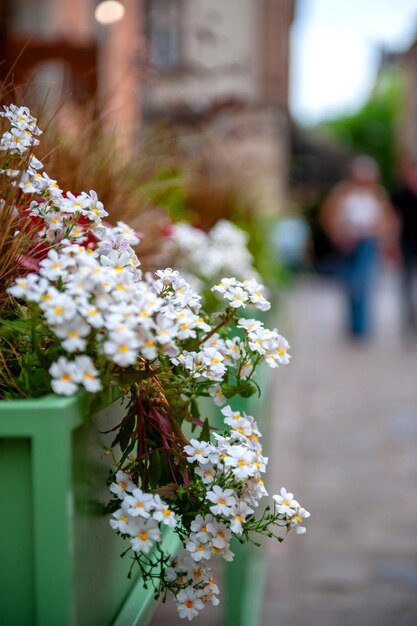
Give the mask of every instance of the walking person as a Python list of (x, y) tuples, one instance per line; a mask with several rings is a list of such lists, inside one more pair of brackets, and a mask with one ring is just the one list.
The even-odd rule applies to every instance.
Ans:
[(349, 168), (348, 177), (333, 188), (325, 200), (320, 212), (320, 221), (326, 233), (340, 253), (339, 273), (345, 292), (347, 303), (348, 330), (351, 337), (360, 340), (368, 338), (372, 331), (372, 303), (374, 282), (376, 277), (379, 251), (380, 245), (388, 239), (393, 226), (392, 210), (385, 192), (379, 182), (379, 170), (374, 160), (366, 156), (361, 156), (354, 159)]

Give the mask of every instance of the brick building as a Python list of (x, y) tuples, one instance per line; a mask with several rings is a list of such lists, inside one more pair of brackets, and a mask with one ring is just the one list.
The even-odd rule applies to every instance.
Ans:
[(45, 103), (53, 109), (62, 106), (60, 116), (70, 120), (77, 108), (89, 103), (100, 114), (104, 127), (117, 131), (121, 148), (127, 150), (138, 141), (140, 128), (146, 123), (161, 119), (188, 127), (196, 143), (209, 154), (215, 163), (222, 163), (231, 176), (239, 178), (264, 210), (275, 213), (282, 204), (286, 190), (289, 135), (288, 106), (289, 33), (294, 14), (295, 0), (122, 0), (124, 15), (118, 22), (102, 25), (95, 18), (96, 0), (1, 0), (1, 79), (11, 78), (30, 103)]

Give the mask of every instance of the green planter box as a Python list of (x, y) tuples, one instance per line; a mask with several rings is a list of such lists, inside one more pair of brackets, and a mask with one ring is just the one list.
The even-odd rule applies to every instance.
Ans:
[[(267, 571), (267, 561), (264, 547), (258, 548), (250, 544), (242, 545), (235, 539), (232, 548), (235, 555), (234, 560), (224, 566), (224, 585), (222, 589), (223, 617), (223, 626), (261, 626), (263, 602)], [(271, 408), (271, 393), (273, 372), (264, 366), (258, 373), (256, 378), (261, 390), (261, 399), (256, 395), (246, 399), (241, 397), (233, 397), (229, 402), (233, 409), (245, 414), (254, 416), (263, 434), (263, 443), (268, 455), (268, 432), (270, 424)], [(222, 427), (222, 417), (219, 409), (211, 401), (205, 403), (203, 414), (207, 414), (212, 424)]]
[[(2, 512), (0, 519), (0, 625), (9, 626), (131, 626), (148, 623), (156, 606), (151, 589), (145, 590), (139, 579), (127, 579), (130, 562), (127, 556), (121, 560), (120, 555), (126, 546), (110, 527), (107, 516), (103, 515), (103, 504), (108, 498), (106, 483), (110, 461), (103, 451), (103, 445), (111, 442), (112, 436), (103, 434), (119, 422), (124, 410), (119, 399), (97, 413), (87, 406), (86, 396), (66, 397), (49, 396), (36, 400), (0, 401), (0, 497)], [(178, 547), (177, 536), (167, 533), (164, 538), (165, 548), (174, 553)]]

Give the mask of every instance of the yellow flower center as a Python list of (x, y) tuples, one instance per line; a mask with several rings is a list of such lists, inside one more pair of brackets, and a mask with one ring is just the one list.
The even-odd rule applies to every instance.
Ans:
[(141, 531), (138, 535), (138, 536), (142, 541), (146, 541), (148, 538), (148, 533), (145, 531)]

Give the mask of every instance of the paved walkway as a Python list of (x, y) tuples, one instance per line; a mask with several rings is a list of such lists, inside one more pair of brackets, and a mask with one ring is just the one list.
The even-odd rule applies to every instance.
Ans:
[(400, 336), (396, 284), (389, 276), (382, 283), (378, 296), (378, 316), (375, 340), (367, 346), (349, 344), (343, 335), (343, 302), (337, 287), (317, 279), (301, 282), (292, 297), (286, 331), (293, 338), (294, 358), (290, 368), (282, 372), (276, 397), (276, 417), (274, 439), (274, 472), (278, 486), (282, 482), (299, 496), (312, 514), (306, 536), (291, 536), (271, 554), (263, 626), (415, 626), (417, 622), (417, 345), (406, 347)]
[[(395, 280), (389, 278), (384, 281), (378, 294), (378, 320), (375, 340), (367, 346), (350, 344), (343, 336), (343, 302), (336, 286), (316, 278), (301, 280), (281, 307), (279, 328), (291, 341), (293, 358), (290, 367), (279, 369), (274, 399), (274, 422), (269, 449), (271, 461), (270, 492), (275, 493), (282, 484), (295, 492), (312, 514), (306, 536), (290, 535), (283, 544), (268, 544), (269, 570), (262, 626), (415, 626), (417, 622), (417, 345), (407, 347), (400, 336)], [(151, 626), (179, 625), (172, 608), (162, 607), (155, 616)], [(201, 626), (221, 626), (219, 607), (203, 611), (197, 623)]]

